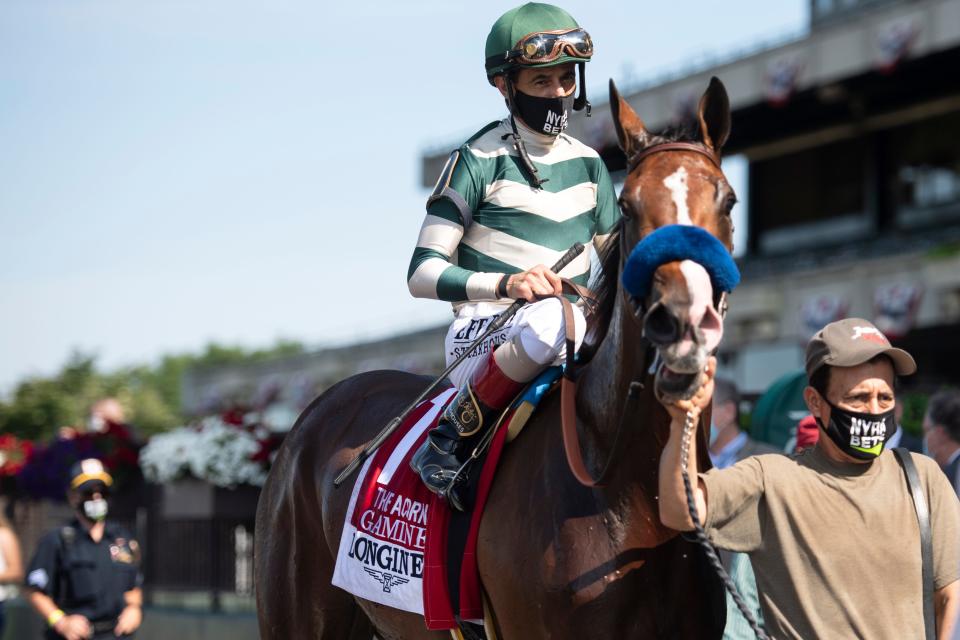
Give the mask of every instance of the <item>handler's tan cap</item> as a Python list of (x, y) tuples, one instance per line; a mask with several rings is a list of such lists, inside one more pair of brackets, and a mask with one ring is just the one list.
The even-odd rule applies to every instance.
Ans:
[(846, 367), (862, 364), (879, 355), (887, 355), (893, 363), (897, 375), (910, 375), (916, 372), (917, 366), (912, 356), (904, 350), (892, 347), (888, 339), (869, 321), (858, 318), (848, 318), (828, 324), (812, 337), (806, 348), (806, 371), (809, 379), (823, 365)]

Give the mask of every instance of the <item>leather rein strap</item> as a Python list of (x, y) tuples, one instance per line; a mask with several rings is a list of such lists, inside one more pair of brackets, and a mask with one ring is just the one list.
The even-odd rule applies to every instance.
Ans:
[[(571, 302), (563, 295), (555, 296), (562, 304), (565, 338), (565, 366), (561, 384), (561, 419), (563, 443), (568, 465), (577, 480), (586, 486), (594, 487), (598, 482), (593, 479), (584, 462), (577, 431), (576, 402), (576, 365), (575, 360), (576, 344), (575, 321)], [(569, 284), (565, 280), (564, 285)]]
[(908, 450), (902, 447), (896, 447), (893, 451), (904, 470), (908, 487), (915, 507), (921, 538), (922, 579), (923, 595), (923, 612), (926, 640), (936, 640), (936, 629), (934, 609), (933, 560), (932, 535), (929, 509), (917, 469)]
[[(609, 456), (599, 476), (595, 479), (585, 465), (577, 428), (576, 397), (578, 374), (583, 365), (575, 362), (576, 347), (575, 321), (571, 302), (563, 295), (555, 296), (561, 303), (563, 314), (566, 352), (564, 373), (561, 382), (561, 418), (563, 443), (568, 465), (575, 478), (583, 485), (590, 488), (601, 486), (612, 468), (615, 455), (619, 447), (625, 420), (629, 412), (624, 408)], [(589, 306), (594, 302), (589, 291), (574, 284), (568, 280), (562, 278), (564, 291), (580, 297)], [(629, 391), (627, 401), (635, 400), (638, 394), (636, 387), (641, 383), (632, 383)]]

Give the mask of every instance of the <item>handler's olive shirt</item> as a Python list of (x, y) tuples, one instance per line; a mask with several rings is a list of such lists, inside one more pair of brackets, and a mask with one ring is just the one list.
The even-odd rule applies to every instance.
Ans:
[[(766, 626), (774, 638), (923, 638), (920, 531), (902, 468), (891, 451), (885, 451), (870, 464), (840, 463), (828, 459), (818, 446), (795, 456), (774, 454), (751, 457), (731, 467), (702, 474), (707, 496), (706, 532), (718, 547), (749, 553), (757, 579)], [(933, 460), (923, 455), (913, 455), (930, 508), (933, 537), (935, 590), (960, 578), (960, 504), (947, 479)]]

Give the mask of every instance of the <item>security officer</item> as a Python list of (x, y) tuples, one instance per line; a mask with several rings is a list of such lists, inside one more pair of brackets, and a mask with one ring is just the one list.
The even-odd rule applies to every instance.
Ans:
[(138, 542), (119, 527), (106, 522), (107, 506), (106, 497), (114, 481), (98, 459), (85, 459), (73, 466), (67, 498), (77, 517), (71, 523), (43, 535), (28, 568), (26, 583), (28, 588), (27, 599), (36, 611), (47, 621), (46, 640), (97, 640), (120, 637), (131, 638), (142, 621), (142, 598)]

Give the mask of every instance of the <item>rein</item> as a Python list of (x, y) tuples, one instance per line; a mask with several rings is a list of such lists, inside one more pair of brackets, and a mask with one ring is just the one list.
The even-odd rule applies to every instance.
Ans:
[[(602, 487), (612, 469), (615, 457), (620, 445), (627, 417), (631, 413), (626, 405), (635, 403), (645, 384), (641, 381), (635, 380), (630, 383), (628, 394), (621, 412), (611, 449), (598, 477), (594, 478), (586, 466), (579, 440), (576, 410), (577, 381), (581, 372), (589, 362), (575, 362), (575, 329), (572, 306), (569, 300), (563, 295), (557, 295), (563, 309), (566, 354), (564, 371), (561, 381), (561, 420), (563, 444), (569, 468), (576, 479), (583, 485), (589, 488)], [(640, 343), (641, 353), (641, 372), (647, 372), (650, 342), (643, 336)], [(573, 292), (585, 301), (589, 300), (577, 287), (568, 281), (563, 282), (573, 287)], [(621, 271), (624, 259), (623, 242), (623, 235), (621, 230)]]

